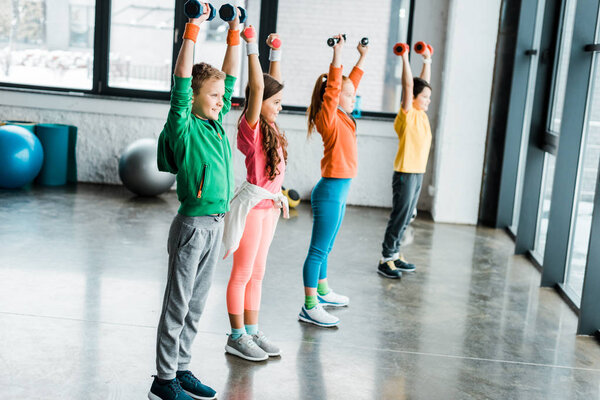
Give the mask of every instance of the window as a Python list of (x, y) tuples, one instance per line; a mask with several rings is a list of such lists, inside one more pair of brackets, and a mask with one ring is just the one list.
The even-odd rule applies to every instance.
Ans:
[[(327, 72), (332, 56), (332, 52), (325, 42), (330, 35), (338, 33), (347, 33), (347, 44), (343, 53), (344, 75), (348, 74), (358, 58), (356, 47), (361, 37), (368, 37), (370, 49), (365, 64), (365, 74), (356, 94), (361, 95), (362, 110), (380, 112), (397, 112), (400, 104), (401, 76), (401, 59), (393, 54), (392, 47), (396, 42), (407, 42), (410, 7), (410, 0), (396, 1), (388, 0), (366, 3), (362, 0), (348, 0), (341, 2), (334, 0), (322, 0), (317, 2), (279, 1), (278, 10), (278, 33), (282, 36), (283, 44), (282, 76), (286, 87), (283, 102), (287, 105), (308, 107), (315, 82), (320, 74)], [(332, 16), (343, 14), (345, 18), (332, 18)], [(412, 72), (417, 76), (420, 70)]]
[(92, 83), (94, 12), (94, 0), (73, 0), (57, 2), (42, 0), (0, 0), (0, 66), (0, 81), (14, 84), (81, 89), (91, 89)]
[[(0, 86), (25, 87), (142, 98), (168, 99), (174, 66), (186, 19), (183, 9), (185, 0), (0, 0)], [(348, 35), (349, 42), (344, 56), (345, 72), (349, 73), (358, 56), (355, 46), (362, 37), (370, 37), (370, 51), (365, 65), (366, 73), (359, 88), (362, 110), (378, 113), (396, 112), (400, 104), (401, 88), (401, 60), (390, 51), (396, 42), (407, 42), (412, 0), (383, 0), (367, 7), (363, 0), (348, 0), (342, 5), (336, 0), (325, 0), (306, 5), (301, 2), (270, 0), (253, 1), (241, 0), (213, 0), (212, 4), (217, 10), (227, 2), (247, 9), (248, 20), (245, 25), (252, 24), (264, 39), (265, 34), (277, 30), (284, 41), (282, 70), (286, 89), (283, 104), (303, 108), (308, 106), (314, 82), (320, 73), (327, 72), (332, 50), (324, 43), (331, 34), (342, 31)], [(217, 68), (221, 67), (226, 48), (227, 23), (221, 20), (218, 16), (202, 25), (195, 49), (194, 62), (206, 61)], [(247, 80), (247, 59), (244, 45), (238, 47), (241, 61), (233, 96), (242, 98)], [(342, 10), (345, 17), (332, 20), (330, 16)], [(262, 60), (269, 56), (260, 42)], [(261, 33), (261, 20), (267, 25)]]
[(175, 4), (175, 0), (112, 0), (111, 7), (108, 85), (112, 87), (158, 91), (169, 91), (171, 84), (171, 79), (173, 48), (173, 36)]

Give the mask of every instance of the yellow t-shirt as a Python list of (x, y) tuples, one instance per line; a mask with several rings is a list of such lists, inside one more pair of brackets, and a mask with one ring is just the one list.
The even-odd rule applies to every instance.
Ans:
[(395, 159), (394, 166), (395, 171), (407, 173), (425, 173), (432, 137), (431, 130), (427, 114), (423, 110), (418, 110), (413, 106), (410, 111), (406, 112), (401, 108), (396, 117), (394, 123), (394, 127), (399, 139), (398, 151)]

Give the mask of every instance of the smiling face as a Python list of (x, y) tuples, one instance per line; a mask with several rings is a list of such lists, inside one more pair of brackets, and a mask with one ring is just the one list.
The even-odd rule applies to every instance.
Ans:
[(281, 104), (282, 100), (282, 90), (276, 93), (267, 99), (263, 100), (261, 110), (261, 115), (268, 123), (272, 124), (275, 122), (278, 115), (282, 108)]
[(430, 103), (431, 101), (431, 91), (432, 90), (427, 87), (426, 87), (414, 98), (414, 102), (415, 108), (416, 108), (423, 111), (427, 111)]
[(340, 107), (347, 113), (350, 114), (354, 110), (354, 106), (356, 98), (354, 85), (353, 85), (352, 81), (348, 79), (344, 79), (343, 82), (339, 102)]
[(198, 91), (198, 93), (193, 95), (192, 113), (203, 119), (217, 120), (220, 112), (223, 107), (223, 98), (225, 91), (224, 79), (211, 78), (204, 81)]

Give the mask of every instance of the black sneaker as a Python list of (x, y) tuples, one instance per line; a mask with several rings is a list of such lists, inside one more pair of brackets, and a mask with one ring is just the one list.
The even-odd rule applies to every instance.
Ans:
[(192, 398), (185, 393), (181, 387), (179, 382), (176, 378), (161, 384), (156, 376), (149, 391), (148, 395), (148, 399), (153, 400), (192, 400)]
[(386, 262), (379, 262), (378, 269), (378, 273), (383, 276), (392, 279), (401, 279), (402, 273), (395, 265), (394, 261), (390, 260)]
[(191, 371), (185, 370), (187, 371), (177, 371), (176, 375), (179, 382), (184, 392), (192, 398), (206, 400), (215, 399), (217, 395), (216, 391), (210, 387), (201, 383), (201, 381), (194, 376)]
[(406, 262), (403, 258), (404, 257), (400, 257), (400, 258), (393, 261), (397, 269), (398, 269), (404, 272), (414, 272), (416, 268), (414, 264)]

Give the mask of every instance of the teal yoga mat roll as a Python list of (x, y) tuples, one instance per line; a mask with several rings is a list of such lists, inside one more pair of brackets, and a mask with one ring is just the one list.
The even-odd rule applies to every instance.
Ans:
[(28, 130), (33, 133), (35, 133), (36, 122), (24, 121), (12, 120), (8, 120), (6, 121), (2, 121), (7, 124), (20, 126)]
[(36, 133), (41, 143), (44, 150), (44, 160), (40, 174), (38, 175), (37, 182), (43, 185), (54, 186), (66, 185), (67, 179), (68, 155), (69, 145), (69, 126), (65, 125), (49, 124), (38, 124), (36, 127)]

